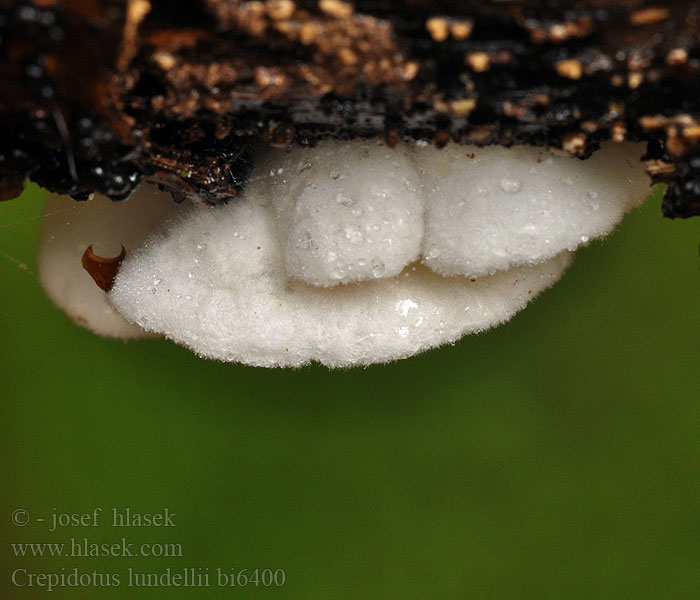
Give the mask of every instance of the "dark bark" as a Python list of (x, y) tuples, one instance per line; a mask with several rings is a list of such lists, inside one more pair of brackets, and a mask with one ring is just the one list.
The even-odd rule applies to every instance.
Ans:
[(0, 20), (0, 195), (13, 198), (25, 176), (54, 191), (84, 198), (96, 190), (117, 200), (127, 197), (142, 178), (153, 180), (172, 190), (177, 198), (192, 193), (212, 203), (231, 196), (245, 182), (251, 143), (313, 144), (322, 137), (383, 136), (390, 145), (401, 139), (484, 144), (534, 144), (585, 158), (605, 139), (649, 141), (646, 165), (654, 180), (669, 183), (663, 207), (667, 217), (700, 215), (700, 12), (695, 1), (653, 2), (642, 0), (457, 1), (321, 0), (246, 2), (231, 0), (37, 0), (4, 2)]

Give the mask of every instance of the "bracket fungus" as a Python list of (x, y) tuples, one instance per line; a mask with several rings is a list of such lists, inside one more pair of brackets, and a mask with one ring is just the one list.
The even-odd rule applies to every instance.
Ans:
[[(136, 195), (149, 194), (104, 209), (96, 199), (74, 217), (73, 232), (57, 218), (45, 224), (41, 277), (54, 300), (87, 326), (108, 335), (100, 315), (109, 312), (113, 336), (134, 336), (140, 331), (161, 334), (209, 358), (261, 366), (299, 366), (315, 360), (331, 367), (357, 366), (403, 358), (506, 321), (564, 273), (577, 246), (609, 232), (627, 210), (644, 200), (649, 181), (639, 161), (642, 151), (638, 145), (607, 145), (591, 161), (576, 161), (531, 148), (417, 147), (400, 145), (392, 149), (373, 141), (325, 141), (314, 148), (268, 149), (260, 152), (246, 188), (235, 202), (217, 206), (195, 205), (175, 208), (166, 192), (141, 187)], [(86, 243), (127, 234), (120, 224), (128, 221), (128, 252), (108, 295), (93, 285), (88, 308), (84, 291), (90, 279), (77, 260)], [(73, 273), (59, 290), (48, 274), (55, 271), (60, 256), (60, 273)]]
[[(4, 87), (0, 100), (0, 200), (16, 197), (27, 177), (60, 196), (50, 201), (39, 263), (42, 281), (50, 297), (75, 320), (104, 335), (128, 338), (161, 333), (205, 356), (260, 365), (297, 365), (316, 360), (332, 366), (369, 364), (407, 356), (504, 321), (561, 276), (577, 246), (610, 232), (625, 212), (645, 198), (649, 182), (667, 184), (662, 213), (670, 218), (700, 216), (700, 13), (695, 0), (664, 1), (462, 0), (453, 3), (377, 1), (115, 0), (75, 1), (11, 0), (0, 5), (0, 72)], [(88, 200), (66, 226), (54, 211), (72, 200)], [(95, 286), (81, 265), (83, 254), (92, 245), (86, 264), (108, 293)]]

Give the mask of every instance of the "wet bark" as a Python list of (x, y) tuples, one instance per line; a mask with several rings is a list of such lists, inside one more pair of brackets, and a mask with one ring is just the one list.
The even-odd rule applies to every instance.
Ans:
[(172, 190), (177, 200), (190, 193), (212, 203), (231, 197), (244, 184), (252, 147), (257, 143), (310, 145), (325, 137), (382, 137), (391, 146), (399, 140), (485, 144), (532, 144), (586, 159), (605, 139), (647, 141), (646, 167), (654, 181), (668, 183), (663, 209), (668, 217), (700, 215), (700, 9), (692, 1), (652, 2), (645, 0), (514, 1), (356, 0), (268, 0), (264, 2), (228, 0), (38, 0), (0, 2), (0, 193), (5, 199), (17, 195), (25, 176), (50, 189), (84, 199), (97, 190), (117, 200), (128, 197), (143, 178)]

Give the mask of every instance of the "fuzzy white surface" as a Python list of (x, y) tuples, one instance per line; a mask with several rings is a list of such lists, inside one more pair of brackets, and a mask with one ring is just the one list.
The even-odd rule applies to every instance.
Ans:
[(430, 147), (416, 149), (415, 158), (419, 164), (425, 186), (426, 227), (422, 250), (424, 262), (434, 271), (446, 275), (480, 276), (524, 264), (546, 261), (566, 249), (573, 250), (590, 240), (608, 235), (629, 209), (641, 203), (650, 192), (649, 178), (639, 160), (644, 152), (644, 144), (608, 142), (587, 161), (552, 155), (544, 150), (525, 146), (509, 148), (493, 147), (479, 148), (452, 144), (441, 150)]
[(141, 186), (137, 192), (124, 202), (115, 202), (98, 195), (86, 202), (78, 202), (67, 196), (52, 195), (47, 202), (38, 257), (39, 280), (53, 302), (78, 324), (88, 328), (100, 335), (126, 339), (143, 337), (147, 334), (140, 328), (130, 323), (115, 310), (107, 300), (107, 296), (82, 267), (82, 255), (91, 243), (96, 253), (103, 256), (118, 256), (122, 243), (128, 253), (141, 244), (150, 231), (162, 225), (163, 221), (179, 210), (170, 195), (152, 186)]
[(244, 200), (221, 207), (195, 210), (160, 236), (150, 239), (144, 247), (124, 262), (110, 296), (119, 311), (145, 329), (162, 333), (205, 357), (260, 366), (299, 366), (315, 360), (331, 367), (346, 367), (395, 360), (458, 339), (465, 334), (482, 330), (506, 320), (560, 277), (570, 260), (568, 251), (541, 265), (518, 268), (473, 282), (463, 277), (444, 278), (421, 265), (410, 267), (397, 277), (323, 289), (287, 278), (282, 245), (278, 237), (274, 210), (249, 189)]
[[(642, 148), (629, 144), (609, 144), (587, 161), (556, 157), (536, 148), (480, 148), (452, 145), (442, 150), (401, 145), (392, 150), (374, 141), (326, 141), (315, 147), (261, 152), (244, 194), (227, 206), (182, 208), (151, 186), (144, 186), (125, 204), (97, 198), (71, 217), (71, 226), (62, 226), (62, 216), (47, 217), (40, 263), (41, 278), (50, 296), (75, 320), (106, 336), (135, 337), (146, 331), (160, 333), (206, 357), (263, 366), (299, 366), (314, 360), (335, 368), (396, 360), (505, 321), (561, 276), (577, 246), (611, 231), (627, 210), (646, 198), (649, 181), (638, 159)], [(122, 242), (129, 252), (109, 297), (118, 314), (79, 263), (86, 246), (101, 242)], [(53, 199), (48, 212), (58, 213), (71, 200)], [(174, 214), (173, 221), (143, 242), (148, 232)]]
[(261, 155), (252, 177), (270, 184), (269, 196), (275, 210), (286, 270), (290, 277), (315, 285), (326, 286), (397, 275), (405, 266), (419, 257), (424, 227), (424, 195), (419, 174), (413, 166), (408, 146), (402, 145), (393, 150), (377, 142), (325, 142), (313, 149), (270, 150)]

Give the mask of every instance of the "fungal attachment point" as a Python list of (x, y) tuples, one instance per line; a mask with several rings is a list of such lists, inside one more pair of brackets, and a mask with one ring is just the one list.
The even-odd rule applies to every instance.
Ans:
[[(555, 156), (534, 148), (480, 148), (452, 145), (443, 150), (399, 144), (394, 150), (373, 141), (327, 141), (314, 148), (270, 149), (260, 152), (247, 186), (240, 198), (224, 206), (175, 208), (164, 193), (142, 187), (138, 197), (128, 200), (132, 244), (108, 295), (100, 292), (100, 304), (133, 329), (161, 334), (209, 358), (261, 366), (299, 366), (314, 361), (333, 367), (364, 365), (401, 359), (506, 321), (562, 276), (576, 247), (610, 232), (625, 212), (646, 198), (649, 183), (639, 160), (643, 148), (629, 144), (609, 144), (586, 162)], [(113, 229), (103, 211), (77, 214), (77, 232), (91, 231), (92, 240)], [(54, 229), (46, 225), (44, 246), (47, 252)], [(59, 305), (68, 306), (68, 289), (60, 298)], [(87, 325), (98, 330), (99, 321), (92, 317)]]
[(121, 249), (118, 255), (114, 257), (103, 257), (96, 255), (91, 244), (85, 251), (82, 257), (82, 266), (93, 279), (99, 288), (107, 292), (111, 290), (119, 268), (126, 255), (125, 248), (121, 244)]
[[(183, 209), (174, 203), (168, 194), (159, 192), (153, 188), (143, 186), (127, 201), (115, 202), (100, 196), (79, 203), (67, 196), (51, 195), (46, 206), (38, 260), (39, 278), (48, 296), (78, 324), (88, 328), (100, 335), (125, 339), (146, 337), (150, 335), (140, 327), (131, 323), (116, 311), (109, 301), (104, 289), (99, 287), (84, 265), (85, 248), (92, 247), (97, 256), (118, 256), (123, 248), (126, 256), (137, 249), (151, 231), (162, 226), (168, 219)], [(111, 273), (106, 279), (114, 279)]]

